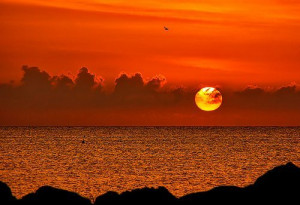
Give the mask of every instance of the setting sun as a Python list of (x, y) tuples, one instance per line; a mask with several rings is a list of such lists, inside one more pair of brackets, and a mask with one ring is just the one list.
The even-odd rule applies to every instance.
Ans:
[(220, 92), (216, 89), (212, 87), (206, 87), (204, 88), (203, 88), (196, 94), (195, 99), (196, 104), (201, 110), (208, 111), (213, 111), (217, 109), (221, 106), (222, 102), (222, 96)]

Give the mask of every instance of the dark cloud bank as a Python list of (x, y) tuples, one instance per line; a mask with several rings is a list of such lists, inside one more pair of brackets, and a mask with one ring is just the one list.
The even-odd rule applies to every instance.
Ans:
[(119, 76), (115, 81), (115, 86), (113, 92), (105, 92), (103, 89), (103, 79), (97, 80), (94, 74), (90, 73), (86, 67), (80, 69), (74, 81), (69, 77), (64, 75), (58, 76), (50, 76), (47, 72), (43, 71), (36, 67), (31, 67), (23, 66), (24, 75), (21, 80), (21, 84), (17, 86), (10, 84), (1, 84), (0, 89), (1, 103), (2, 107), (12, 107), (41, 108), (94, 108), (121, 107), (135, 107), (162, 106), (176, 103), (183, 99), (184, 94), (181, 88), (170, 90), (162, 89), (167, 80), (162, 76), (157, 76), (146, 82), (139, 72), (131, 76), (124, 73)]
[[(194, 113), (199, 111), (194, 102), (194, 96), (198, 89), (171, 88), (166, 82), (165, 76), (158, 76), (146, 81), (139, 72), (133, 75), (121, 74), (115, 81), (114, 91), (108, 92), (104, 90), (104, 79), (98, 78), (86, 68), (81, 68), (74, 80), (69, 77), (64, 75), (58, 76), (52, 76), (36, 67), (23, 66), (23, 76), (19, 85), (11, 84), (0, 84), (0, 93), (1, 101), (0, 103), (2, 115), (1, 123), (5, 121), (5, 117), (12, 113), (19, 113), (32, 111), (35, 112), (55, 111), (56, 112), (68, 110), (72, 111), (85, 110), (93, 110), (111, 112), (118, 112), (122, 110), (147, 110), (151, 112), (158, 112), (172, 109), (178, 113)], [(260, 111), (265, 112), (269, 111), (276, 112), (296, 112), (300, 113), (300, 93), (297, 89), (296, 85), (289, 85), (270, 92), (258, 87), (249, 87), (238, 92), (232, 92), (225, 89), (220, 89), (223, 96), (223, 106), (215, 113), (245, 112)]]

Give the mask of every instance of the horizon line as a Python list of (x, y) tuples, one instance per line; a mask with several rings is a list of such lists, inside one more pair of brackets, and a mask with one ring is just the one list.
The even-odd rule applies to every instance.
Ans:
[(7, 127), (292, 127), (300, 127), (300, 125), (0, 125), (0, 128)]

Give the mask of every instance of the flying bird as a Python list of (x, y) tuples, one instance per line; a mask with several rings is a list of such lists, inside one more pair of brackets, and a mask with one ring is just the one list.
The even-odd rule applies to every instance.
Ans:
[(169, 27), (168, 29), (165, 25), (164, 28), (164, 30), (168, 31), (169, 29)]

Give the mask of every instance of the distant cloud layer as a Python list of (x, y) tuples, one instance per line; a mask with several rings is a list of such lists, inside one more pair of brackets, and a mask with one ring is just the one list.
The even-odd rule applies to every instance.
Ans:
[(23, 66), (22, 70), (24, 72), (20, 85), (6, 84), (0, 84), (0, 94), (2, 98), (2, 107), (18, 107), (27, 106), (33, 109), (44, 108), (51, 109), (57, 107), (74, 107), (78, 108), (95, 107), (100, 109), (104, 107), (111, 106), (123, 107), (123, 106), (132, 104), (133, 105), (140, 104), (141, 106), (146, 105), (150, 106), (160, 104), (156, 101), (160, 101), (164, 104), (168, 102), (174, 104), (178, 99), (179, 92), (175, 90), (161, 91), (166, 82), (166, 78), (164, 76), (160, 75), (154, 77), (148, 81), (145, 81), (140, 73), (136, 73), (132, 76), (125, 73), (116, 78), (113, 93), (108, 93), (103, 91), (103, 79), (101, 78), (97, 80), (94, 74), (90, 73), (88, 69), (84, 67), (80, 69), (74, 80), (65, 75), (57, 76), (50, 76), (47, 72), (43, 71), (36, 67)]
[[(11, 84), (0, 84), (0, 110), (1, 112), (0, 121), (2, 125), (18, 123), (16, 124), (26, 124), (28, 119), (24, 116), (29, 113), (33, 114), (33, 118), (47, 120), (41, 124), (50, 124), (54, 121), (52, 114), (57, 112), (57, 116), (63, 116), (59, 124), (77, 119), (76, 116), (86, 115), (84, 113), (93, 113), (86, 116), (90, 117), (95, 113), (101, 117), (101, 121), (97, 121), (97, 117), (93, 117), (95, 124), (101, 124), (107, 116), (112, 116), (108, 124), (116, 124), (120, 123), (119, 119), (122, 119), (121, 124), (131, 123), (138, 124), (140, 117), (144, 117), (142, 124), (147, 124), (146, 114), (153, 116), (149, 121), (156, 121), (158, 126), (162, 118), (164, 123), (168, 125), (167, 120), (169, 114), (169, 124), (175, 124), (183, 119), (190, 119), (185, 123), (196, 124), (206, 124), (206, 122), (213, 122), (222, 125), (222, 118), (241, 119), (246, 123), (249, 119), (257, 117), (266, 120), (275, 114), (279, 120), (278, 122), (283, 122), (284, 119), (280, 119), (281, 114), (286, 112), (291, 113), (291, 117), (294, 121), (289, 119), (288, 122), (291, 123), (298, 120), (300, 113), (300, 94), (295, 84), (288, 85), (272, 91), (267, 91), (262, 88), (254, 86), (250, 86), (241, 91), (230, 91), (223, 88), (220, 89), (223, 96), (223, 104), (219, 110), (208, 114), (200, 111), (196, 107), (194, 101), (194, 96), (198, 88), (191, 89), (175, 88), (170, 88), (165, 77), (161, 75), (155, 76), (148, 81), (144, 79), (141, 73), (137, 73), (130, 75), (123, 73), (115, 79), (115, 88), (110, 92), (105, 91), (104, 79), (97, 77), (86, 68), (81, 68), (75, 78), (73, 79), (65, 75), (57, 76), (52, 76), (36, 67), (23, 66), (23, 76), (19, 85)], [(259, 124), (265, 124), (258, 119)], [(201, 120), (196, 121), (199, 115)]]

